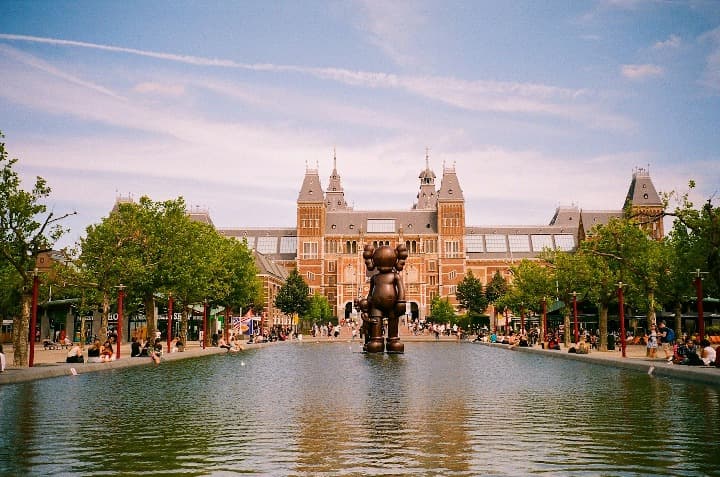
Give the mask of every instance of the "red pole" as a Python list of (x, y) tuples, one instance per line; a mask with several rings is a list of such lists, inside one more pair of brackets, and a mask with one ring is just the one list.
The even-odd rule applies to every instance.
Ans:
[(573, 304), (574, 326), (574, 333), (575, 343), (579, 343), (579, 333), (578, 322), (577, 299), (576, 295), (577, 296), (576, 292), (573, 292)]
[(543, 341), (546, 342), (547, 340), (547, 313), (546, 300), (544, 297), (541, 303), (542, 303), (542, 317), (543, 337)]
[(173, 299), (171, 294), (169, 294), (168, 300), (167, 323), (167, 343), (168, 353), (172, 352), (171, 351), (171, 347), (173, 324)]
[(34, 367), (35, 340), (37, 321), (37, 310), (38, 304), (39, 282), (38, 271), (36, 268), (33, 273), (33, 281), (31, 313), (29, 344), (29, 367)]
[(697, 299), (698, 328), (698, 341), (700, 342), (704, 339), (705, 333), (704, 313), (703, 308), (703, 302), (702, 304), (703, 296), (702, 279), (699, 275), (695, 280)]
[(505, 335), (509, 335), (508, 328), (508, 310), (506, 307), (505, 312)]
[(117, 336), (116, 349), (117, 347), (116, 359), (120, 360), (121, 356), (122, 330), (123, 324), (123, 307), (124, 289), (124, 285), (120, 284), (118, 294), (118, 313), (117, 332)]
[(624, 305), (623, 284), (621, 281), (618, 285), (619, 314), (620, 326), (620, 341), (621, 345), (622, 357), (625, 358), (626, 356), (626, 335), (625, 326)]
[(524, 306), (522, 306), (521, 309), (521, 333), (524, 334), (525, 334), (525, 321)]
[(202, 349), (204, 350), (206, 346), (206, 341), (207, 341), (206, 337), (207, 321), (207, 301), (203, 301), (203, 326), (202, 331), (203, 329)]

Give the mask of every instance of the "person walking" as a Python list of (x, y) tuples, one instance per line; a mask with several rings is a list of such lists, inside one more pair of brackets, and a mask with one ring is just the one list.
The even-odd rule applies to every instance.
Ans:
[(669, 362), (672, 362), (674, 354), (675, 334), (674, 330), (666, 326), (666, 322), (662, 320), (659, 325), (658, 332), (658, 337), (659, 335), (661, 345), (665, 355), (665, 359)]
[(646, 353), (646, 357), (653, 359), (656, 357), (657, 348), (658, 344), (657, 337), (657, 328), (654, 324), (650, 326), (650, 330), (646, 336), (647, 345)]

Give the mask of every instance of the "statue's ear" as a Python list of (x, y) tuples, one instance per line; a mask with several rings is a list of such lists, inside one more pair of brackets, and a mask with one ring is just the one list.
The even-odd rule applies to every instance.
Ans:
[(364, 245), (363, 257), (368, 271), (371, 271), (375, 269), (374, 261), (373, 260), (373, 256), (375, 249), (371, 244)]
[(403, 261), (407, 259), (408, 255), (408, 251), (406, 246), (402, 243), (397, 245), (396, 249), (396, 253), (398, 261), (402, 260)]

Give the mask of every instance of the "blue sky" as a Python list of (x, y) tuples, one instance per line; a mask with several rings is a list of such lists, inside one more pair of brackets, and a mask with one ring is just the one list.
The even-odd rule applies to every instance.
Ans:
[(455, 166), (464, 190), (468, 225), (545, 224), (559, 205), (575, 204), (584, 209), (620, 209), (635, 167), (649, 168), (657, 189), (685, 191), (689, 178), (698, 182), (692, 198), (701, 202), (720, 190), (720, 0), (661, 0), (405, 2), (401, 1), (271, 2), (124, 1), (4, 1), (0, 22), (0, 127), (11, 155), (18, 158), (28, 188), (36, 174), (45, 177), (53, 189), (51, 206), (58, 213), (77, 210), (62, 246), (79, 238), (85, 227), (107, 215), (118, 195), (149, 196), (157, 201), (182, 196), (191, 205), (209, 209), (216, 226), (294, 226), (295, 202), (307, 164), (318, 167), (326, 187), (335, 148), (348, 203), (364, 210), (411, 208), (428, 147), (431, 166), (440, 178), (444, 166)]

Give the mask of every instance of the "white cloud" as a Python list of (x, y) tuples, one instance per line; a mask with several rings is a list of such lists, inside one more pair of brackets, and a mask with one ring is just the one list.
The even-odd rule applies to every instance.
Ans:
[(657, 50), (672, 49), (676, 49), (680, 47), (682, 42), (681, 38), (677, 35), (671, 34), (667, 40), (657, 42), (653, 45), (653, 49)]
[(417, 35), (423, 31), (427, 20), (420, 12), (420, 7), (418, 3), (405, 0), (397, 0), (389, 2), (384, 0), (357, 0), (364, 20), (358, 20), (358, 28), (367, 34), (369, 42), (379, 48), (383, 53), (400, 66), (417, 66), (417, 61), (415, 56), (414, 41)]
[(143, 82), (136, 85), (133, 89), (133, 91), (143, 94), (157, 94), (167, 96), (178, 97), (185, 94), (185, 86), (181, 84), (163, 84), (156, 82)]
[[(202, 66), (245, 69), (258, 72), (293, 73), (308, 75), (319, 79), (335, 81), (347, 85), (368, 88), (399, 89), (458, 108), (474, 111), (526, 114), (542, 114), (580, 122), (591, 128), (607, 128), (613, 130), (626, 130), (636, 128), (632, 122), (623, 117), (607, 113), (599, 105), (592, 103), (596, 96), (593, 92), (580, 89), (567, 89), (539, 84), (458, 79), (450, 77), (424, 76), (404, 76), (379, 72), (355, 71), (339, 68), (321, 68), (290, 65), (260, 64), (249, 64), (226, 60), (163, 53), (82, 42), (18, 35), (0, 34), (0, 39), (96, 49), (121, 53), (125, 53)], [(653, 65), (624, 65), (623, 72), (627, 67), (630, 77), (637, 78), (642, 74), (652, 74), (642, 69)]]
[(632, 80), (642, 80), (646, 78), (659, 76), (664, 73), (664, 69), (659, 66), (651, 64), (627, 64), (621, 66), (621, 72), (623, 76)]
[(706, 59), (705, 69), (701, 77), (701, 83), (707, 87), (715, 91), (720, 91), (720, 26), (714, 29), (705, 33), (699, 37), (699, 41), (709, 43), (711, 47)]

